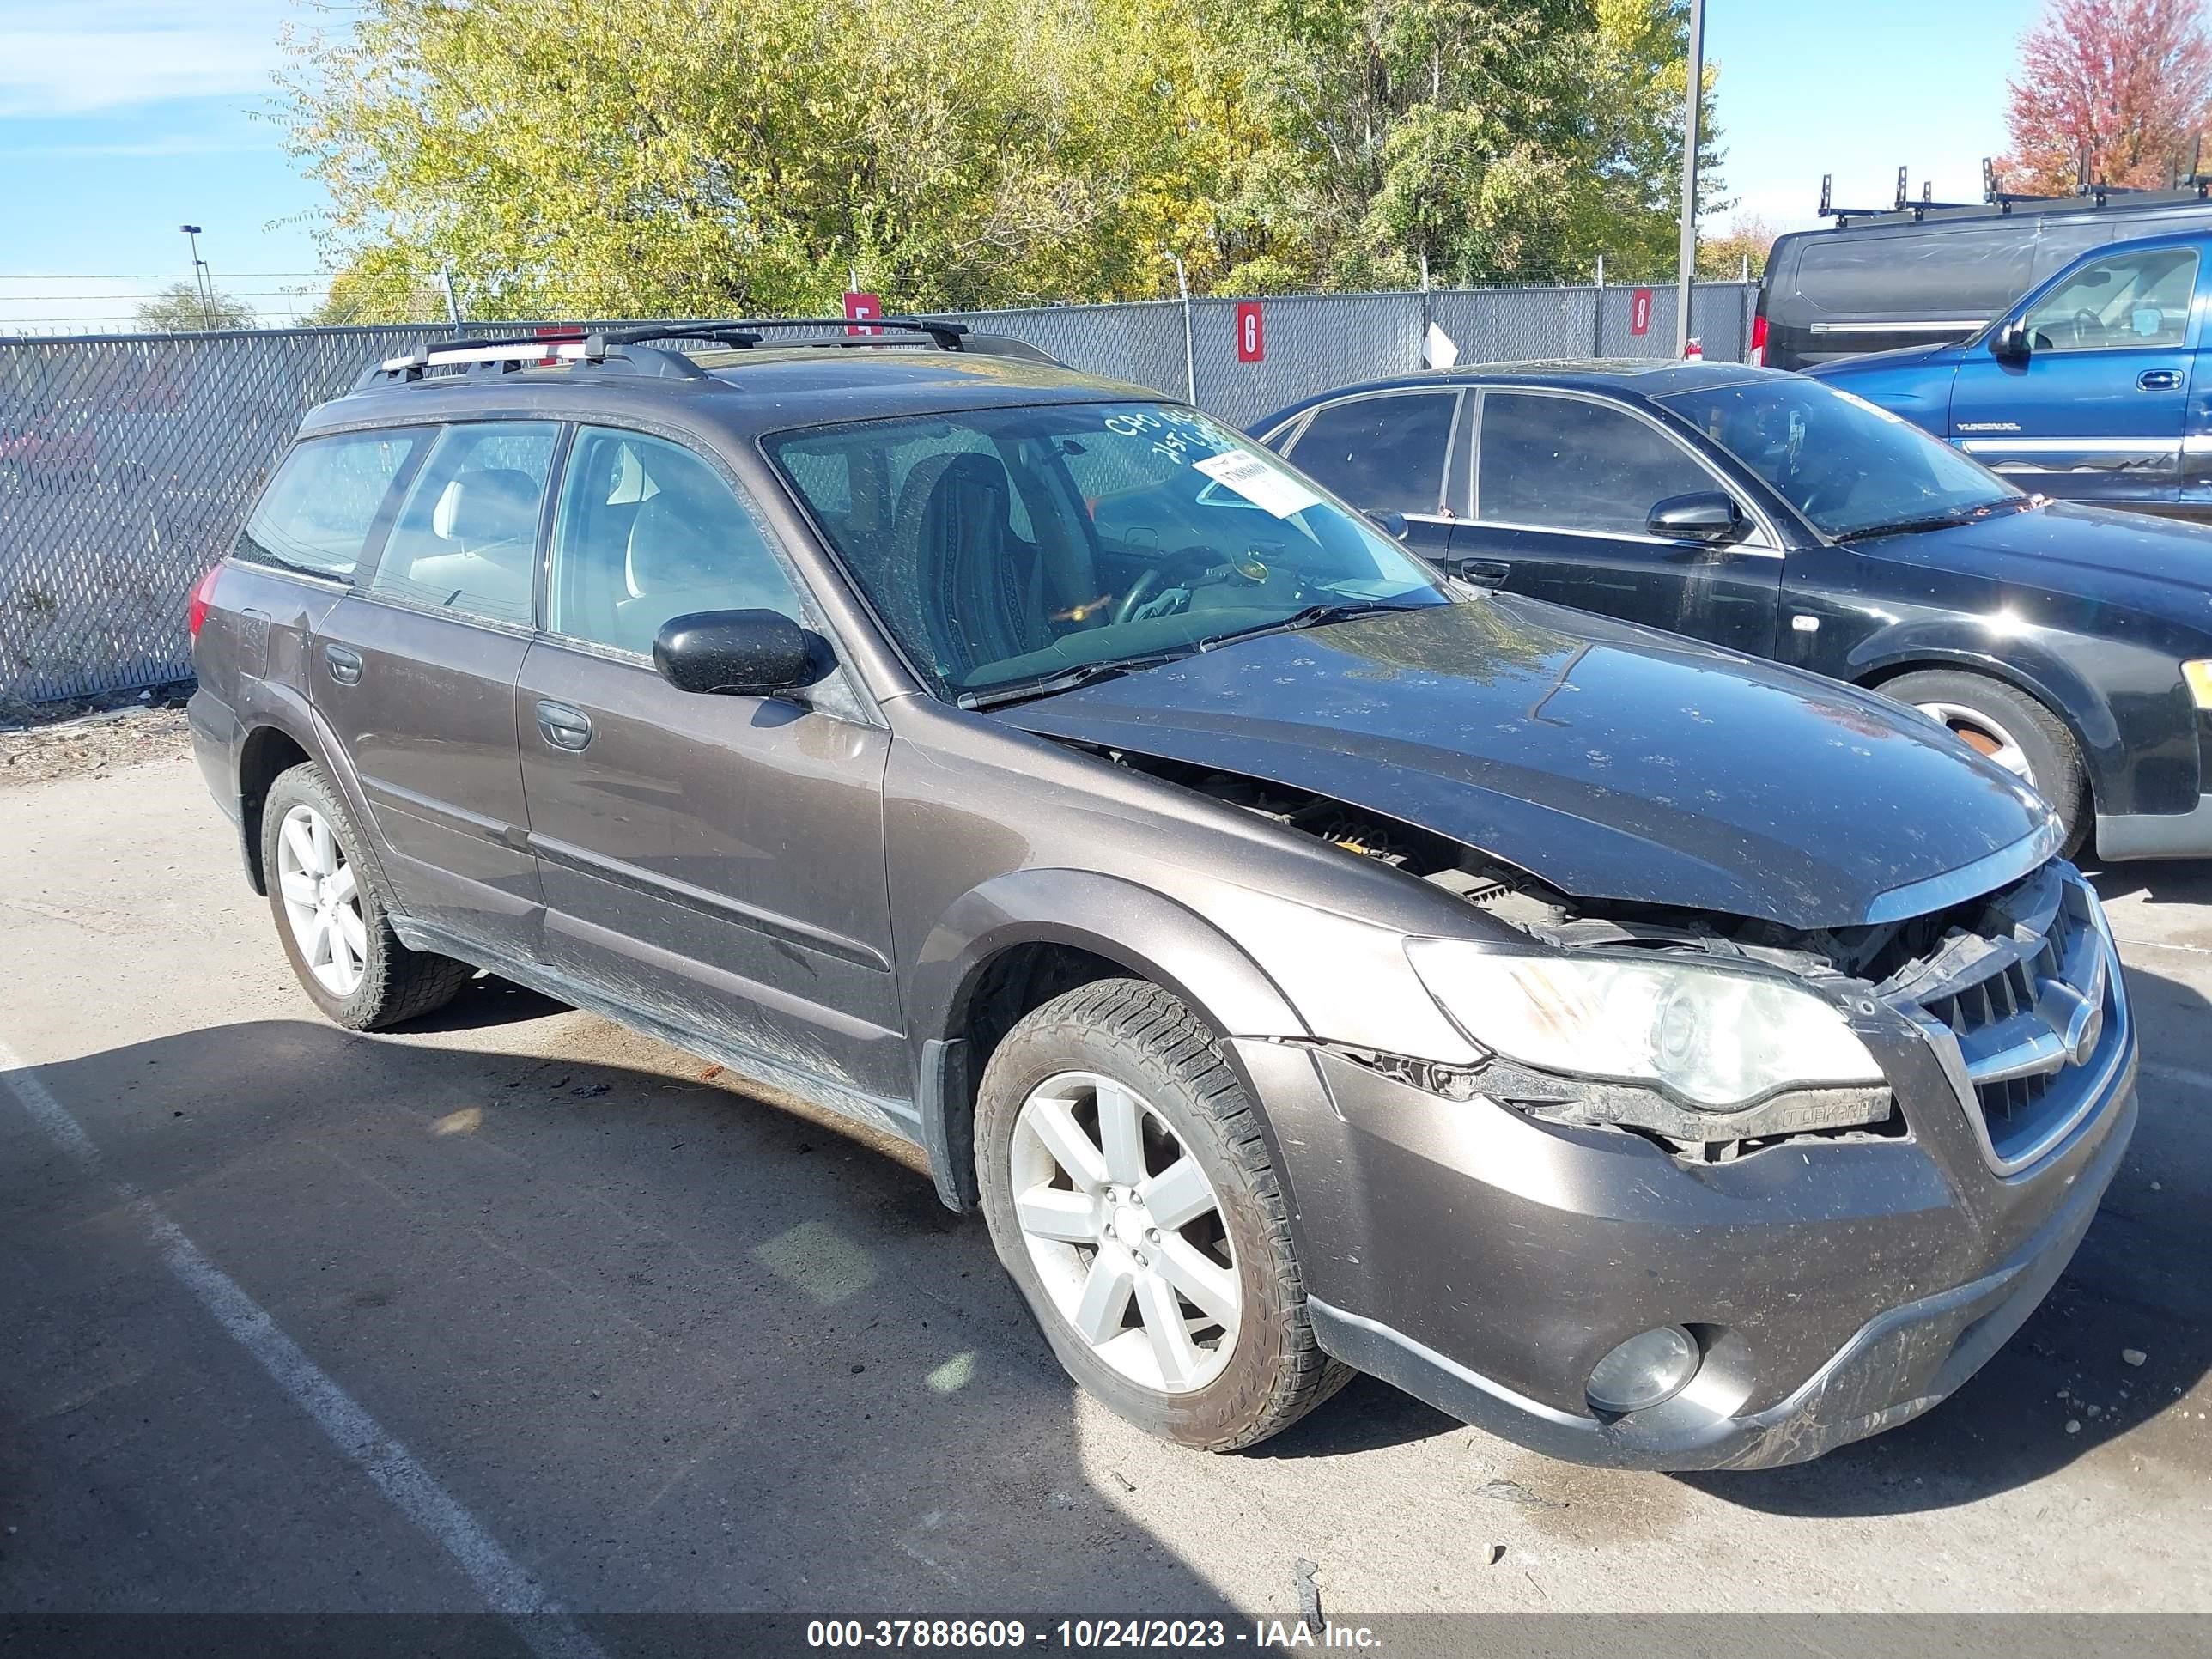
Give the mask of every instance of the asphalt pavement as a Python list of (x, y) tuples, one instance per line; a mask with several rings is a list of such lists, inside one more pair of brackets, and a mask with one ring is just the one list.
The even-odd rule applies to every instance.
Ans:
[(943, 1212), (915, 1155), (757, 1100), (701, 1060), (489, 980), (422, 1028), (360, 1036), (322, 1023), (297, 988), (194, 767), (181, 756), (0, 793), (0, 1612), (733, 1612), (1293, 1616), (1318, 1595), (1330, 1613), (2212, 1610), (2212, 866), (2135, 866), (2103, 874), (2143, 1036), (2142, 1127), (2084, 1249), (2050, 1301), (1971, 1386), (1905, 1428), (1790, 1470), (1689, 1477), (1589, 1471), (1519, 1450), (1368, 1380), (1258, 1452), (1220, 1458), (1157, 1444), (1073, 1392), (993, 1258), (982, 1224)]

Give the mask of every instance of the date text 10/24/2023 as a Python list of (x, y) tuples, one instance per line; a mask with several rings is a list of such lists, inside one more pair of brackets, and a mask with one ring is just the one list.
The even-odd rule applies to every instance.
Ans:
[(1243, 1647), (1259, 1650), (1324, 1649), (1374, 1651), (1382, 1644), (1369, 1626), (1300, 1620), (1254, 1620), (1247, 1628), (1220, 1619), (1079, 1619), (1036, 1623), (1017, 1619), (975, 1620), (936, 1619), (811, 1620), (806, 1631), (808, 1646), (816, 1649), (1013, 1650), (1038, 1649), (1052, 1653), (1103, 1650), (1167, 1651)]

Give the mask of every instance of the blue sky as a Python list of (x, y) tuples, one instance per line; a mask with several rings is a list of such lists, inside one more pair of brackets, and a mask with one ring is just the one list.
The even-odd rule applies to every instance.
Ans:
[[(347, 8), (307, 9), (281, 0), (0, 0), (0, 196), (9, 212), (0, 242), (0, 325), (120, 325), (137, 297), (191, 273), (181, 222), (205, 227), (200, 247), (218, 283), (276, 321), (313, 302), (319, 190), (298, 177), (266, 115), (283, 23), (343, 24)], [(1952, 199), (1975, 199), (1980, 158), (2003, 148), (2005, 90), (2018, 36), (2040, 9), (2039, 0), (1708, 0), (1708, 53), (1721, 67), (1717, 94), (1729, 192), (1778, 230), (1812, 222), (1821, 173), (1833, 172), (1841, 200), (1887, 203), (1900, 163)]]

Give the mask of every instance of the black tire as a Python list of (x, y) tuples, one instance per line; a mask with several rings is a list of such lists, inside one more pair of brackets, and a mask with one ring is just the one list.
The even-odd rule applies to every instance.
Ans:
[[(426, 1014), (450, 1002), (477, 971), (471, 965), (448, 957), (408, 950), (396, 937), (388, 921), (388, 905), (369, 867), (358, 856), (362, 840), (342, 800), (314, 763), (301, 763), (283, 772), (272, 782), (262, 807), (262, 865), (276, 932), (301, 986), (327, 1018), (355, 1031), (383, 1029)], [(278, 842), (287, 814), (301, 805), (313, 809), (328, 824), (346, 864), (354, 872), (365, 938), (360, 982), (343, 999), (319, 981), (303, 954), (280, 890)]]
[[(2038, 699), (1993, 677), (1968, 672), (1927, 671), (1908, 673), (1882, 683), (1878, 689), (1885, 696), (1911, 705), (1942, 704), (1969, 711), (2012, 738), (2026, 756), (2029, 781), (2056, 811), (2067, 834), (2063, 851), (2069, 857), (2085, 842), (2093, 823), (2086, 772), (2078, 746), (2064, 724)], [(1972, 732), (1972, 720), (1952, 720), (1951, 728), (1972, 747), (1988, 753), (1988, 736)]]
[[(1336, 1392), (1353, 1373), (1316, 1346), (1281, 1189), (1251, 1103), (1211, 1033), (1176, 997), (1146, 981), (1100, 980), (1061, 995), (1021, 1019), (992, 1054), (979, 1089), (976, 1141), (981, 1201), (996, 1249), (1062, 1364), (1076, 1381), (1124, 1418), (1160, 1438), (1218, 1452), (1245, 1449), (1281, 1431)], [(1067, 1071), (1095, 1072), (1133, 1088), (1177, 1133), (1212, 1185), (1239, 1275), (1242, 1308), (1234, 1349), (1218, 1376), (1194, 1391), (1175, 1394), (1146, 1387), (1103, 1361), (1050, 1299), (1015, 1219), (1012, 1146), (1020, 1106), (1047, 1079)]]

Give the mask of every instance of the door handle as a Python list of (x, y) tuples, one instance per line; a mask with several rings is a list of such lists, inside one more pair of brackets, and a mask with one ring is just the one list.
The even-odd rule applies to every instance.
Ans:
[(537, 723), (545, 741), (553, 747), (571, 752), (581, 751), (588, 745), (592, 732), (590, 720), (582, 711), (558, 702), (540, 700), (536, 706)]
[(1487, 587), (1502, 587), (1510, 574), (1510, 562), (1497, 560), (1469, 558), (1455, 561), (1455, 574), (1462, 580), (1474, 586)]
[(334, 682), (349, 686), (360, 684), (365, 661), (359, 653), (341, 645), (326, 643), (324, 647), (324, 654), (328, 672)]
[(2170, 368), (2154, 368), (2145, 370), (2139, 374), (2136, 380), (2137, 388), (2148, 391), (2177, 389), (2182, 382), (2179, 371)]

